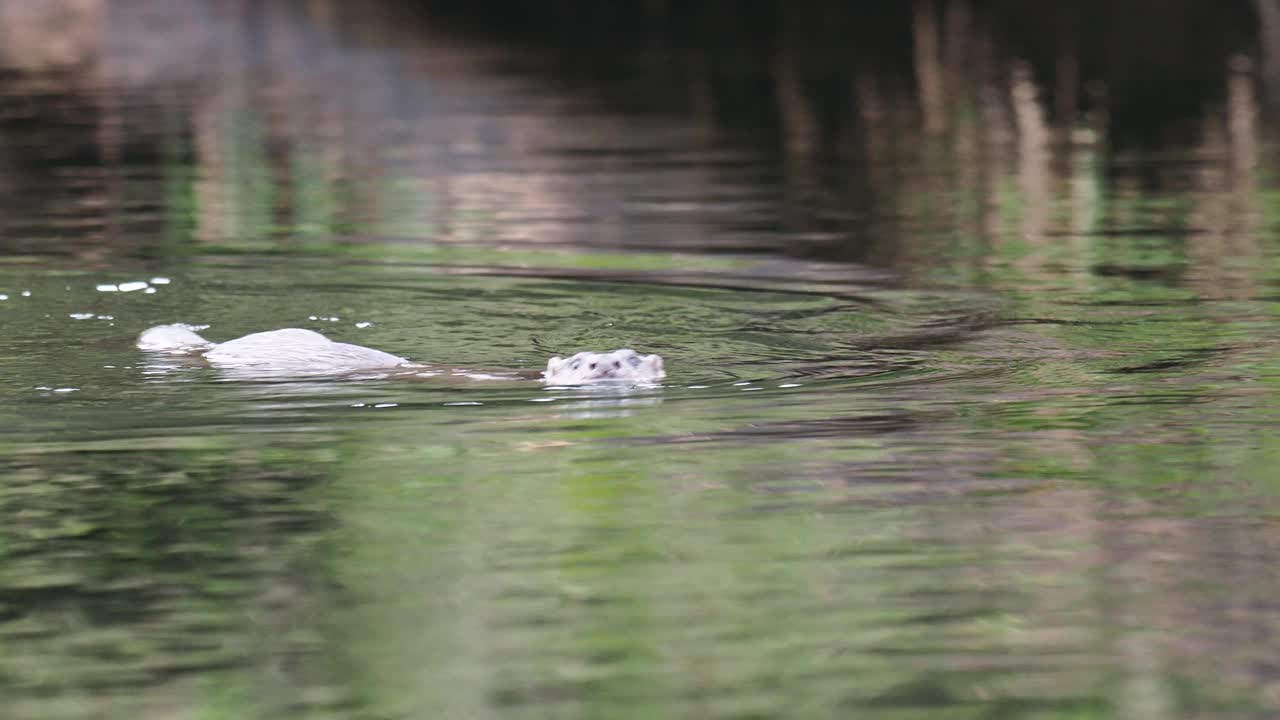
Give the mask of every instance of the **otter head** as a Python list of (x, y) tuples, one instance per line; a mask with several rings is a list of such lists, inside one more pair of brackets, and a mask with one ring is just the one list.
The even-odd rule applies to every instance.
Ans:
[(641, 355), (630, 349), (626, 348), (604, 353), (581, 352), (567, 358), (555, 357), (549, 360), (544, 374), (544, 383), (555, 385), (577, 385), (603, 381), (652, 382), (664, 377), (663, 360), (659, 355)]

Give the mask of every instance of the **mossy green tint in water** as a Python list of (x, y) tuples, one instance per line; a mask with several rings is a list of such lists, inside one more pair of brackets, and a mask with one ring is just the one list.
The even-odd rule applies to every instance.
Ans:
[[(622, 43), (614, 76), (607, 61), (458, 39), (390, 4), (261, 3), (7, 3), (0, 41), (0, 326), (0, 689), (7, 718), (826, 718), (1261, 718), (1276, 715), (1274, 660), (1279, 388), (1275, 163), (1265, 66), (1176, 43), (1155, 48), (1189, 87), (1218, 84), (1195, 101), (1190, 139), (1146, 153), (1112, 145), (1147, 76), (1149, 66), (1123, 65), (1127, 93), (1072, 98), (1069, 91), (1110, 75), (1073, 49), (1071, 25), (1028, 38), (1029, 58), (1007, 56), (997, 8), (956, 2), (884, 4), (881, 24), (842, 25), (857, 9), (787, 7), (783, 22), (750, 23), (764, 5), (676, 15), (676, 3), (645, 3), (644, 53)], [(133, 347), (142, 329), (182, 321), (217, 341), (290, 326), (446, 368), (512, 371), (512, 377), (247, 377)], [(552, 356), (624, 346), (663, 356), (667, 375), (656, 386), (552, 388), (532, 380)], [(1150, 35), (1087, 31), (1111, 44), (1216, 26), (1172, 2), (1142, 17)], [(706, 25), (722, 43), (658, 57), (651, 50)], [(793, 34), (817, 22), (831, 34), (825, 45)], [(632, 11), (621, 5), (581, 15), (586, 24)]]

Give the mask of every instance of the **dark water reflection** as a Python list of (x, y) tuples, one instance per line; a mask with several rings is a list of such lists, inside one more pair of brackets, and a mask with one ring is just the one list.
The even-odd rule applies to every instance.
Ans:
[[(1237, 43), (1238, 8), (1211, 13), (1212, 41), (1164, 124), (1113, 99), (1128, 81), (1081, 46), (1053, 80), (1019, 34), (1020, 10), (925, 2), (884, 11), (880, 44), (776, 42), (775, 53), (744, 56), (734, 42), (766, 28), (749, 11), (714, 44), (684, 47), (673, 5), (650, 2), (649, 24), (589, 48), (527, 28), (490, 43), (447, 3), (395, 4), (62, 1), (40, 3), (0, 2), (0, 323), (0, 687), (8, 717), (965, 717), (1270, 717), (1280, 705), (1275, 519), (1280, 325), (1268, 33)], [(142, 357), (132, 339), (153, 323), (206, 323), (212, 340), (280, 326), (307, 327), (450, 369), (537, 371), (551, 354), (625, 345), (664, 354), (671, 374), (662, 388), (550, 390), (529, 379), (242, 379), (190, 362)], [(663, 26), (683, 52), (627, 45)]]

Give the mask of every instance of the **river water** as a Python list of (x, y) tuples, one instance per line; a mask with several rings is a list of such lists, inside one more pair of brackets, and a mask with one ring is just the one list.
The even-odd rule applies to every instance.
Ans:
[[(558, 79), (555, 59), (388, 18), (355, 24), (315, 3), (282, 3), (257, 12), (188, 0), (170, 5), (83, 3), (56, 31), (22, 2), (2, 6), (70, 55), (8, 57), (0, 90), (0, 695), (10, 718), (1023, 718), (1264, 718), (1280, 711), (1280, 574), (1280, 274), (1275, 156), (1251, 57), (1222, 63), (1221, 92), (1187, 132), (1145, 149), (1107, 145), (1107, 117), (1051, 122), (1047, 92), (1015, 58), (985, 80), (918, 97), (873, 74), (855, 77), (856, 131), (832, 130), (780, 57), (775, 120), (737, 115), (697, 77), (684, 87), (649, 78), (634, 92)], [(212, 341), (279, 327), (303, 327), (449, 369), (516, 370), (533, 377), (551, 355), (627, 346), (664, 355), (669, 375), (657, 389), (547, 389), (535, 380), (244, 378), (134, 349), (139, 331), (169, 321), (201, 324)]]

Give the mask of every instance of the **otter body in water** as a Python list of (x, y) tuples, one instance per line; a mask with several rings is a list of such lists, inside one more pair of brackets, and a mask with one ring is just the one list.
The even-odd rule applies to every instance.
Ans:
[[(164, 325), (148, 329), (140, 335), (136, 345), (142, 350), (170, 354), (201, 355), (217, 368), (277, 375), (345, 374), (372, 371), (416, 373), (429, 367), (382, 351), (357, 345), (333, 341), (319, 333), (304, 329), (291, 328), (255, 333), (223, 343), (212, 343), (196, 333), (199, 327), (184, 325)], [(653, 383), (665, 376), (662, 359), (656, 355), (640, 355), (628, 348), (605, 353), (582, 352), (565, 359), (552, 357), (542, 375), (548, 385), (578, 385), (601, 382)]]
[(580, 352), (566, 359), (555, 357), (549, 360), (543, 375), (547, 384), (572, 385), (603, 381), (627, 381), (635, 383), (650, 383), (665, 376), (662, 357), (655, 355), (640, 355), (630, 348), (625, 348), (606, 353)]

